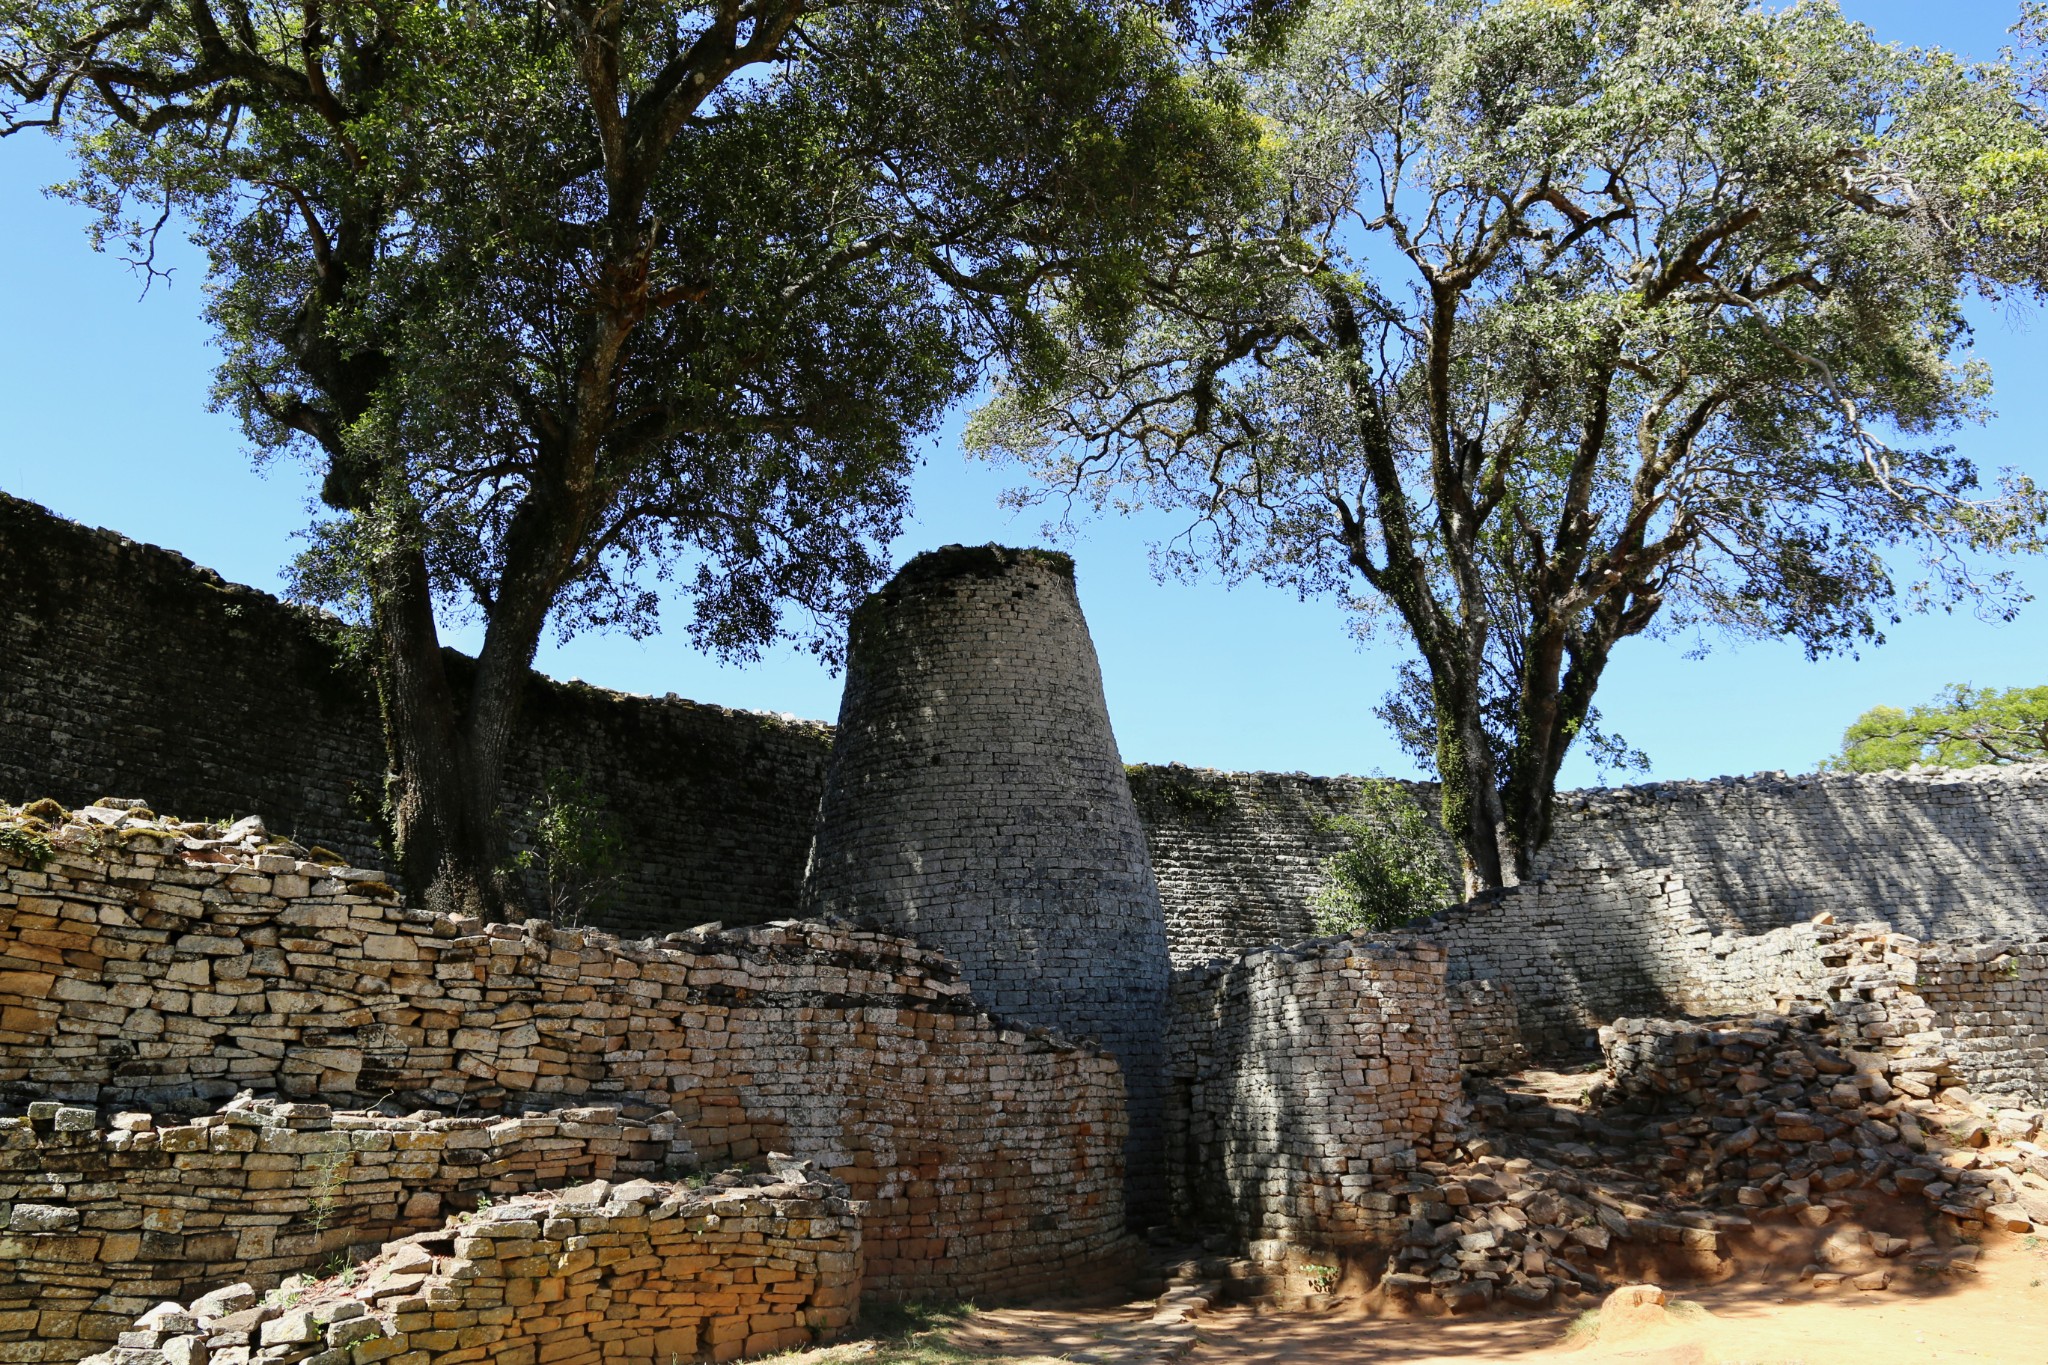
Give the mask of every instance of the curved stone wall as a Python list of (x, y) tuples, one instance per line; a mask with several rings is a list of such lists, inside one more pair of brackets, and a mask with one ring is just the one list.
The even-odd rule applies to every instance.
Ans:
[(1160, 1048), (1169, 975), (1165, 929), (1143, 833), (1111, 732), (1096, 657), (1079, 605), (1069, 558), (1040, 551), (953, 547), (916, 558), (855, 614), (846, 685), (805, 891), (806, 912), (871, 919), (954, 956), (977, 999), (998, 1014), (1098, 1039), (1122, 1061), (1131, 1099), (1133, 1189), (1141, 1195), (1154, 1184)]

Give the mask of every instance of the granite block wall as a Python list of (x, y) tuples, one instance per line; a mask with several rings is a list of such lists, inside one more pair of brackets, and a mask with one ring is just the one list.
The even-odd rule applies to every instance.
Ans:
[[(371, 686), (337, 647), (331, 620), (222, 579), (178, 555), (67, 521), (0, 493), (0, 801), (50, 797), (77, 806), (109, 793), (144, 798), (162, 810), (202, 819), (262, 812), (275, 829), (375, 864), (385, 757)], [(507, 783), (505, 806), (518, 824), (554, 768), (576, 774), (609, 805), (630, 850), (619, 884), (591, 922), (626, 931), (664, 931), (719, 918), (738, 925), (787, 916), (795, 906), (830, 741), (830, 727), (794, 719), (553, 682), (535, 675)], [(468, 661), (450, 652), (458, 684)]]
[[(1927, 944), (1916, 951), (1910, 987), (1928, 1011), (1923, 1027), (1931, 1027), (1939, 1051), (1952, 1059), (1973, 1093), (2009, 1096), (2036, 1106), (2048, 1106), (2048, 938), (2022, 942), (1999, 940), (1975, 944)], [(1926, 1042), (1924, 1035), (1907, 1039), (1916, 1045)]]
[(402, 1235), (441, 1226), (448, 1213), (541, 1188), (600, 1178), (658, 1177), (695, 1161), (672, 1118), (626, 1119), (613, 1107), (494, 1119), (335, 1113), (326, 1106), (241, 1100), (191, 1122), (128, 1111), (104, 1121), (96, 1111), (50, 1103), (33, 1105), (27, 1118), (0, 1118), (0, 1361), (73, 1359), (114, 1340), (132, 1319), (166, 1299), (184, 1300), (237, 1280), (267, 1291), (288, 1275), (313, 1271), (355, 1247), (370, 1251)]
[(1407, 1213), (1406, 1186), (1418, 1163), (1434, 1159), (1451, 1137), (1461, 1099), (1457, 1053), (1444, 987), (1444, 949), (1428, 941), (1360, 935), (1256, 951), (1232, 962), (1175, 973), (1172, 999), (1165, 1148), (1172, 1214), (1183, 1225), (1227, 1228), (1248, 1241), (1328, 1247), (1382, 1242), (1400, 1227)]
[(565, 1191), (524, 1196), (464, 1222), (403, 1241), (341, 1281), (328, 1280), (304, 1290), (287, 1306), (258, 1303), (238, 1285), (191, 1302), (159, 1306), (136, 1321), (117, 1348), (91, 1359), (99, 1365), (154, 1365), (240, 1358), (286, 1365), (301, 1361), (369, 1362), (394, 1358), (406, 1365), (596, 1365), (601, 1361), (724, 1361), (828, 1342), (854, 1319), (859, 1289), (860, 1225), (842, 1185), (811, 1173), (789, 1170), (756, 1187), (698, 1190), (649, 1182), (596, 1182)]
[(53, 857), (36, 871), (19, 855), (0, 854), (0, 1098), (155, 1110), (208, 1109), (243, 1088), (324, 1103), (424, 1105), (461, 1113), (632, 1104), (670, 1113), (701, 1160), (725, 1163), (776, 1150), (815, 1160), (868, 1204), (869, 1290), (880, 1295), (1018, 1293), (1069, 1281), (1123, 1244), (1124, 1097), (1116, 1061), (1097, 1050), (999, 1023), (980, 1011), (951, 961), (896, 937), (811, 922), (632, 943), (596, 932), (496, 925), (409, 909), (370, 873), (264, 852), (255, 834), (170, 826), (143, 813), (76, 812), (50, 835)]
[(847, 680), (804, 898), (805, 912), (867, 919), (946, 951), (978, 1001), (1004, 1016), (1101, 1041), (1121, 1062), (1130, 1100), (1133, 1203), (1147, 1206), (1156, 1200), (1159, 1071), (1169, 970), (1165, 927), (1140, 825), (1109, 724), (1095, 652), (1076, 595), (1071, 561), (1061, 554), (991, 547), (952, 547), (917, 557), (854, 613)]

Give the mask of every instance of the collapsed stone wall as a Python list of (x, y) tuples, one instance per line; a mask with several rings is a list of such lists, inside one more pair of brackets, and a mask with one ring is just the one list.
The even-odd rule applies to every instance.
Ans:
[[(1917, 937), (1962, 940), (2048, 931), (2048, 764), (1871, 774), (1774, 774), (1559, 793), (1556, 828), (1541, 865), (1552, 880), (1599, 869), (1675, 872), (1689, 888), (1700, 913), (1718, 928), (1760, 933), (1830, 911), (1845, 919), (1883, 920)], [(1362, 778), (1226, 772), (1175, 767), (1138, 769), (1133, 778), (1168, 921), (1176, 967), (1268, 943), (1295, 941), (1315, 933), (1312, 906), (1320, 862), (1345, 845), (1326, 822), (1356, 807)], [(1433, 809), (1437, 794), (1431, 784), (1401, 783), (1422, 806)], [(1455, 870), (1455, 852), (1446, 844), (1446, 870)]]
[[(146, 797), (161, 809), (201, 819), (264, 812), (276, 827), (365, 863), (376, 862), (385, 756), (368, 676), (338, 647), (333, 620), (222, 579), (176, 554), (67, 521), (0, 493), (0, 797), (48, 797), (79, 806), (109, 792)], [(518, 826), (555, 769), (575, 775), (604, 800), (630, 851), (617, 885), (589, 919), (620, 931), (664, 931), (718, 918), (741, 925), (793, 912), (830, 742), (830, 728), (813, 722), (554, 682), (532, 677), (503, 797)], [(467, 678), (467, 659), (446, 654), (458, 686)]]
[(757, 1186), (700, 1190), (640, 1181), (525, 1196), (396, 1246), (347, 1277), (306, 1287), (288, 1305), (259, 1300), (247, 1285), (227, 1286), (184, 1307), (167, 1303), (142, 1316), (116, 1349), (91, 1358), (98, 1365), (177, 1365), (204, 1360), (259, 1359), (269, 1365), (395, 1359), (406, 1365), (446, 1365), (489, 1360), (495, 1365), (595, 1365), (602, 1360), (723, 1361), (828, 1342), (853, 1320), (859, 1292), (860, 1225), (843, 1185), (812, 1173), (785, 1169)]
[(1848, 1045), (1876, 1052), (1936, 1052), (1951, 1058), (1974, 1090), (2048, 1103), (2048, 939), (1926, 943), (1881, 923), (1845, 924), (1824, 913), (1805, 923), (1754, 935), (1708, 920), (1677, 873), (1655, 871), (1564, 873), (1474, 901), (1411, 927), (1445, 947), (1454, 1027), (1469, 1074), (1488, 1074), (1513, 1069), (1516, 1043), (1542, 1056), (1583, 1052), (1601, 1027), (1623, 1016), (1714, 1016), (1821, 1009), (1836, 1021)]
[(324, 1105), (241, 1100), (189, 1123), (130, 1111), (104, 1124), (95, 1110), (48, 1102), (31, 1105), (26, 1118), (0, 1118), (0, 1208), (7, 1210), (0, 1242), (0, 1359), (26, 1359), (9, 1344), (34, 1340), (52, 1360), (55, 1343), (78, 1342), (74, 1356), (115, 1339), (133, 1318), (165, 1299), (185, 1300), (230, 1281), (247, 1280), (266, 1289), (354, 1248), (375, 1248), (404, 1234), (440, 1226), (448, 1211), (571, 1181), (656, 1176), (695, 1161), (671, 1117), (626, 1120), (613, 1108), (570, 1109), (551, 1114), (493, 1119), (335, 1113)]
[(333, 1103), (423, 1105), (466, 1112), (619, 1104), (671, 1112), (701, 1160), (743, 1160), (773, 1149), (816, 1160), (868, 1204), (868, 1290), (878, 1294), (1021, 1292), (1072, 1279), (1122, 1243), (1123, 1091), (1115, 1059), (1045, 1034), (1008, 1027), (979, 1011), (950, 960), (888, 935), (812, 923), (626, 943), (599, 932), (491, 925), (409, 909), (366, 871), (323, 867), (217, 831), (183, 832), (139, 813), (103, 810), (66, 817), (41, 871), (0, 854), (0, 1096), (158, 1109), (205, 1108), (244, 1088)]
[(1156, 1202), (1159, 1073), (1169, 968), (1164, 923), (1141, 828), (1111, 732), (1097, 661), (1076, 593), (1071, 559), (1042, 551), (956, 546), (916, 557), (854, 613), (847, 680), (804, 898), (806, 912), (870, 919), (951, 955), (977, 999), (999, 1014), (1101, 1041), (1121, 1061), (1130, 1102), (1133, 1202)]
[(1248, 1240), (1324, 1246), (1380, 1242), (1401, 1224), (1413, 1173), (1448, 1141), (1460, 1103), (1458, 1056), (1446, 1002), (1443, 949), (1424, 941), (1349, 936), (1254, 952), (1230, 963), (1176, 973), (1172, 998), (1166, 1127), (1166, 1169), (1174, 1216), (1184, 1224), (1227, 1228)]

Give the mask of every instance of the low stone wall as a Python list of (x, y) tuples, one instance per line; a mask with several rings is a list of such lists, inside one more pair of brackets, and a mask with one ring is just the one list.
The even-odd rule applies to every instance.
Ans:
[(1448, 1139), (1460, 1100), (1456, 1046), (1445, 999), (1443, 949), (1426, 942), (1356, 936), (1253, 952), (1231, 963), (1175, 975), (1168, 1078), (1167, 1173), (1174, 1215), (1181, 1223), (1229, 1229), (1246, 1240), (1329, 1246), (1382, 1241), (1405, 1217), (1407, 1177)]
[[(93, 1110), (48, 1103), (33, 1105), (28, 1118), (0, 1119), (0, 1207), (7, 1211), (0, 1243), (0, 1360), (64, 1359), (113, 1341), (129, 1321), (162, 1299), (185, 1299), (226, 1282), (244, 1279), (265, 1290), (352, 1248), (374, 1248), (404, 1233), (440, 1226), (447, 1210), (571, 1181), (656, 1175), (693, 1162), (670, 1117), (627, 1121), (607, 1107), (501, 1119), (335, 1114), (325, 1106), (242, 1100), (197, 1121), (159, 1126), (150, 1114), (123, 1113), (102, 1129)], [(67, 1356), (56, 1349), (65, 1342), (79, 1343)]]
[(696, 1190), (647, 1182), (597, 1183), (553, 1194), (525, 1196), (393, 1247), (348, 1277), (309, 1286), (286, 1304), (257, 1300), (244, 1286), (232, 1286), (185, 1307), (167, 1304), (142, 1316), (118, 1348), (91, 1358), (95, 1365), (181, 1365), (204, 1360), (259, 1359), (267, 1365), (395, 1360), (407, 1365), (446, 1365), (487, 1360), (496, 1365), (596, 1365), (602, 1361), (722, 1361), (829, 1341), (854, 1319), (859, 1293), (860, 1227), (843, 1185), (787, 1168), (761, 1187)]
[(1115, 1060), (1092, 1049), (1006, 1026), (977, 1010), (950, 961), (898, 938), (812, 922), (634, 943), (593, 932), (495, 926), (408, 909), (367, 873), (322, 867), (220, 829), (186, 833), (123, 811), (66, 815), (41, 871), (0, 854), (0, 1096), (91, 1105), (206, 1109), (241, 1088), (337, 1104), (404, 1103), (467, 1111), (632, 1103), (669, 1112), (704, 1161), (743, 1160), (773, 1149), (816, 1160), (868, 1204), (868, 1291), (881, 1295), (1024, 1293), (1073, 1280), (1123, 1245), (1123, 1090)]

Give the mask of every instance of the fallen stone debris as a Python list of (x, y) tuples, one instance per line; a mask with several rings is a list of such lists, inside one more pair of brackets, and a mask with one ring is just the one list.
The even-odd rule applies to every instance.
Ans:
[[(1802, 1239), (1816, 1254), (1801, 1276), (1817, 1287), (1887, 1288), (1896, 1267), (1967, 1273), (1978, 1252), (1965, 1239), (1988, 1229), (2022, 1234), (2048, 1221), (2048, 1149), (2038, 1143), (2048, 1116), (1969, 1094), (1945, 1057), (1856, 1053), (1837, 1047), (1824, 1010), (1703, 1022), (1624, 1018), (1601, 1031), (1605, 1071), (1543, 1075), (1547, 1084), (1527, 1089), (1513, 1077), (1475, 1084), (1470, 1125), (1455, 1162), (1422, 1163), (1407, 1191), (1408, 1225), (1379, 1283), (1387, 1292), (1462, 1312), (1501, 1302), (1531, 1309), (1606, 1289), (1649, 1268), (1707, 1281), (1732, 1273), (1740, 1250), (1776, 1226), (1827, 1231)], [(1866, 1214), (1915, 1203), (1941, 1217), (1943, 1235), (1898, 1235), (1864, 1224)]]

